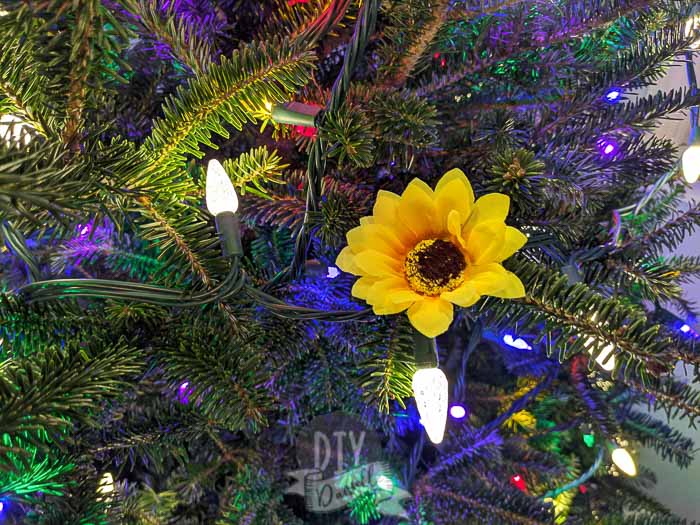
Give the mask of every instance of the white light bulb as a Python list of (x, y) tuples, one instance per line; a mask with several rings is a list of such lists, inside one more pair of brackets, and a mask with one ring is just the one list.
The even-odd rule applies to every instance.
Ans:
[(215, 216), (225, 212), (230, 212), (235, 213), (238, 208), (238, 197), (228, 175), (219, 161), (215, 159), (210, 160), (207, 168), (206, 185), (206, 201), (207, 207), (210, 213)]
[[(685, 36), (688, 37), (692, 36), (700, 27), (700, 15), (695, 15), (690, 18), (686, 21), (685, 28)], [(700, 38), (691, 43), (690, 46), (691, 49), (696, 49), (700, 48)]]
[(637, 472), (636, 465), (631, 455), (626, 449), (622, 448), (616, 448), (612, 453), (612, 461), (621, 471), (629, 476), (636, 476)]
[(105, 472), (102, 476), (99, 483), (97, 490), (98, 493), (106, 496), (112, 494), (115, 489), (115, 485), (113, 475), (109, 472)]
[(682, 168), (684, 177), (687, 182), (691, 184), (696, 182), (700, 176), (700, 144), (693, 143), (685, 150), (682, 156)]
[[(614, 344), (607, 344), (597, 356), (596, 361), (604, 371), (612, 371), (615, 369), (616, 359), (614, 355), (608, 359), (608, 357), (614, 350)], [(594, 342), (594, 338), (590, 337), (586, 339), (584, 346), (587, 350), (589, 354), (593, 355), (593, 350), (592, 346)], [(597, 314), (593, 314), (590, 321), (595, 322), (597, 318)], [(602, 325), (598, 322), (598, 326)]]
[(442, 442), (446, 423), (448, 406), (448, 382), (444, 373), (438, 368), (424, 368), (416, 370), (412, 382), (413, 392), (421, 419), (429, 438), (433, 443), (438, 444)]
[(31, 134), (24, 131), (27, 129), (31, 129), (31, 127), (19, 118), (13, 115), (6, 114), (4, 115), (0, 115), (0, 140), (4, 140), (7, 144), (18, 143), (23, 139), (24, 145), (28, 145), (31, 141)]
[(382, 489), (385, 490), (389, 491), (393, 490), (393, 481), (388, 477), (384, 475), (379, 475), (376, 480), (377, 486)]

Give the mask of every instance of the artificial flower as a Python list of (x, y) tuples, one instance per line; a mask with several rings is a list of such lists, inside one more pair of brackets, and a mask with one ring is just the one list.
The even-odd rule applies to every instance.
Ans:
[(434, 191), (421, 179), (412, 179), (401, 196), (383, 190), (379, 192), (371, 216), (362, 218), (359, 226), (347, 232), (348, 245), (340, 252), (336, 264), (341, 270), (360, 276), (352, 288), (352, 295), (369, 303), (377, 315), (395, 314), (407, 310), (408, 319), (416, 329), (427, 337), (434, 337), (448, 330), (453, 318), (453, 304), (463, 307), (471, 306), (484, 295), (506, 298), (524, 297), (524, 288), (519, 278), (500, 264), (524, 245), (527, 239), (519, 230), (504, 223), (511, 203), (508, 196), (496, 193), (484, 195), (475, 201), (471, 185), (461, 169), (453, 169), (441, 177)]

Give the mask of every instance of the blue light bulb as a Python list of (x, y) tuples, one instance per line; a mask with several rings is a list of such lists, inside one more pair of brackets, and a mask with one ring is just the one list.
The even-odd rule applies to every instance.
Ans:
[(622, 91), (618, 88), (613, 87), (607, 91), (604, 97), (606, 101), (610, 103), (614, 103), (618, 101), (620, 99), (622, 95)]

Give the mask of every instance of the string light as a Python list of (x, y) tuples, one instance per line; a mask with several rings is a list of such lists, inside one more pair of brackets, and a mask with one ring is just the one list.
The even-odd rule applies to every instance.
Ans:
[(379, 475), (376, 480), (377, 486), (382, 489), (385, 490), (389, 491), (393, 490), (393, 481), (388, 477), (384, 475)]
[(611, 157), (616, 155), (619, 150), (619, 146), (615, 140), (610, 138), (602, 138), (597, 141), (597, 145), (600, 151), (603, 155)]
[(438, 368), (421, 368), (416, 371), (413, 377), (412, 384), (414, 396), (423, 425), (431, 442), (438, 444), (442, 442), (446, 423), (448, 404), (448, 382), (444, 373)]
[(109, 472), (105, 472), (101, 478), (96, 492), (104, 497), (110, 496), (115, 490), (115, 486), (114, 479), (113, 475)]
[(691, 327), (687, 324), (683, 324), (680, 328), (680, 331), (683, 333), (688, 333), (691, 331)]
[(604, 97), (607, 102), (612, 103), (616, 103), (620, 99), (622, 95), (622, 91), (618, 88), (614, 87), (609, 89), (606, 93)]
[(189, 387), (189, 382), (185, 381), (179, 386), (178, 391), (178, 399), (181, 404), (189, 404), (189, 397), (191, 390)]
[(334, 279), (339, 276), (340, 272), (338, 268), (334, 266), (329, 266), (327, 269), (327, 278)]
[(587, 447), (591, 448), (594, 446), (595, 442), (595, 438), (594, 434), (590, 433), (588, 433), (583, 435), (583, 440)]
[(524, 480), (522, 476), (518, 474), (511, 476), (510, 482), (513, 485), (521, 491), (525, 492), (526, 490), (526, 485)]
[(224, 255), (229, 256), (241, 256), (243, 252), (240, 235), (240, 220), (236, 214), (239, 205), (238, 197), (229, 177), (220, 162), (213, 158), (208, 163), (206, 181), (206, 201), (207, 207), (211, 214), (215, 216), (216, 227), (221, 242)]
[[(609, 372), (614, 370), (616, 365), (616, 360), (615, 355), (610, 355), (614, 350), (615, 348), (613, 344), (608, 344), (601, 351), (596, 358), (596, 362), (600, 365), (602, 369)], [(593, 355), (593, 348), (594, 338), (590, 337), (585, 340), (584, 346), (587, 350), (589, 354)], [(597, 318), (596, 313), (591, 317), (591, 321), (595, 322)], [(601, 322), (597, 324), (600, 326)]]
[(466, 415), (466, 410), (463, 406), (459, 405), (452, 405), (450, 408), (450, 415), (455, 419), (463, 419)]
[[(691, 144), (684, 152), (682, 156), (682, 169), (685, 180), (690, 184), (697, 182), (700, 177), (700, 143), (693, 138)], [(698, 135), (694, 130), (692, 135)]]
[(216, 216), (226, 212), (236, 213), (238, 206), (238, 197), (228, 175), (219, 161), (215, 159), (210, 160), (207, 168), (206, 185), (206, 202), (208, 210), (212, 215)]
[(624, 473), (629, 476), (636, 476), (637, 472), (636, 465), (630, 453), (624, 448), (616, 448), (612, 453), (612, 460), (615, 465)]
[(508, 345), (515, 348), (523, 350), (532, 350), (532, 347), (525, 341), (521, 338), (514, 339), (512, 335), (507, 334), (503, 336), (503, 342)]
[(26, 146), (31, 142), (32, 138), (31, 134), (26, 131), (32, 128), (19, 118), (13, 115), (6, 114), (4, 115), (0, 115), (0, 140), (2, 140), (8, 144), (18, 144), (22, 143)]
[[(687, 37), (694, 36), (700, 28), (700, 15), (695, 15), (690, 18), (686, 21), (685, 28), (685, 36)], [(700, 39), (697, 39), (691, 43), (690, 46), (691, 49), (696, 49), (700, 48)]]

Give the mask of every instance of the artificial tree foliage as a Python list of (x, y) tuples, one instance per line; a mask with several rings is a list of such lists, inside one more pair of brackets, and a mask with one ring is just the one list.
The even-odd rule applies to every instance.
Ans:
[[(643, 464), (631, 478), (612, 465), (609, 447), (652, 448), (664, 459), (687, 469), (696, 446), (670, 423), (694, 425), (699, 412), (696, 306), (683, 296), (682, 285), (700, 274), (699, 258), (675, 252), (700, 223), (700, 207), (686, 199), (675, 144), (650, 134), (658, 120), (699, 104), (698, 96), (684, 86), (662, 93), (652, 87), (668, 68), (684, 60), (699, 36), (686, 27), (695, 3), (683, 0), (537, 0), (533, 1), (219, 0), (4, 0), (0, 12), (0, 231), (3, 242), (0, 305), (0, 517), (10, 523), (254, 524), (351, 523), (675, 524), (683, 522), (645, 492), (657, 479)], [(441, 368), (450, 380), (450, 402), (466, 408), (466, 418), (449, 418), (444, 442), (431, 445), (418, 419), (410, 381), (416, 369), (414, 331), (404, 314), (377, 316), (351, 293), (355, 278), (334, 266), (348, 232), (370, 214), (380, 189), (400, 194), (415, 177), (432, 186), (452, 167), (464, 170), (477, 196), (497, 192), (510, 197), (508, 223), (528, 235), (527, 244), (504, 265), (522, 280), (526, 296), (512, 300), (486, 297), (470, 308), (457, 308), (449, 331), (436, 339)], [(380, 437), (376, 450), (391, 471), (391, 485), (408, 492), (402, 517), (382, 514), (375, 486), (353, 486), (343, 508), (330, 514), (315, 514), (298, 495), (289, 494), (289, 472), (299, 468), (295, 450), (299, 433), (317, 417), (338, 412), (354, 417)], [(212, 218), (204, 204), (206, 162), (219, 159), (239, 193), (244, 255), (234, 262), (223, 256)], [(270, 108), (292, 101), (320, 108), (311, 127), (274, 121)], [(673, 374), (678, 363), (684, 363), (687, 382)], [(104, 473), (111, 473), (116, 483), (105, 490)]]

